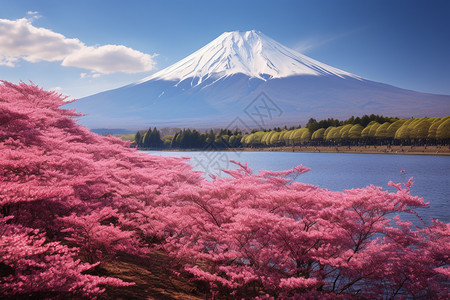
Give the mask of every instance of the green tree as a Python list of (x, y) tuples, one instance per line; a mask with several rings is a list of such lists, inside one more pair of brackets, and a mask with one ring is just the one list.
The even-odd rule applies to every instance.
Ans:
[(150, 127), (144, 135), (142, 139), (142, 141), (143, 147), (148, 148), (150, 147), (150, 139), (151, 141), (150, 137), (152, 133), (152, 131)]
[(180, 131), (176, 133), (172, 141), (172, 143), (171, 147), (174, 148), (180, 148), (181, 146), (181, 140), (184, 133), (184, 129), (183, 131)]
[(292, 134), (293, 129), (289, 130), (283, 133), (281, 139), (285, 145), (290, 145), (291, 143), (290, 139), (289, 139), (291, 134)]
[(420, 120), (421, 119), (414, 118), (410, 118), (412, 119), (408, 119), (397, 131), (394, 138), (397, 139), (404, 140), (408, 140), (414, 138), (412, 135), (412, 131), (415, 126)]
[(162, 146), (163, 142), (162, 142), (159, 130), (155, 127), (154, 128), (151, 135), (151, 147), (158, 148)]
[(257, 146), (261, 145), (261, 140), (263, 137), (265, 133), (264, 131), (257, 131), (257, 132), (250, 134), (248, 138), (247, 136), (247, 145), (252, 146)]
[(243, 146), (247, 146), (248, 145), (247, 138), (252, 134), (244, 134), (241, 139), (241, 141), (240, 141)]
[(240, 147), (241, 145), (241, 143), (242, 135), (239, 133), (235, 134), (234, 133), (231, 137), (230, 135), (229, 142), (230, 146), (235, 147)]
[(362, 130), (361, 135), (364, 138), (374, 138), (375, 136), (376, 131), (380, 125), (379, 123), (375, 121), (372, 121)]
[(359, 139), (363, 136), (361, 136), (361, 132), (362, 132), (364, 128), (359, 124), (354, 124), (350, 129), (348, 133), (348, 138), (351, 139)]
[(270, 145), (270, 142), (271, 136), (275, 134), (277, 132), (275, 131), (269, 131), (265, 133), (261, 140), (261, 143), (264, 145)]
[(360, 122), (361, 126), (363, 126), (365, 129), (368, 126), (371, 121), (368, 115), (364, 115), (361, 119), (361, 124)]
[(213, 131), (212, 129), (211, 129), (207, 136), (206, 141), (206, 142), (208, 145), (214, 143), (216, 136)]
[(448, 116), (444, 118), (436, 118), (433, 120), (428, 132), (427, 138), (432, 139), (436, 139), (437, 137), (436, 135), (438, 127), (446, 120), (450, 118), (450, 116)]
[(436, 138), (441, 140), (445, 140), (450, 139), (450, 118), (447, 118), (441, 123), (437, 129), (436, 134)]
[(349, 124), (342, 126), (339, 132), (340, 139), (348, 139), (349, 132), (350, 130), (353, 126), (350, 122)]
[(142, 140), (141, 141), (142, 137), (141, 134), (139, 131), (137, 131), (134, 138), (135, 143), (139, 146), (141, 146)]
[(331, 139), (331, 135), (329, 139), (328, 136), (330, 132), (331, 131), (337, 127), (333, 126), (329, 126), (325, 131), (323, 137), (325, 140), (329, 140)]
[(288, 131), (285, 127), (285, 129), (283, 129), (280, 133), (278, 137), (278, 144), (281, 145), (286, 145), (285, 138), (286, 135)]
[(297, 141), (297, 139), (296, 141), (297, 137), (299, 142), (300, 136), (298, 134), (298, 130), (300, 129), (295, 129), (291, 131), (290, 130), (289, 138), (288, 136), (288, 141), (290, 145), (295, 145)]
[(397, 131), (406, 121), (405, 119), (401, 119), (392, 123), (387, 129), (386, 134), (387, 138), (394, 138)]
[(320, 128), (313, 132), (313, 133), (311, 137), (312, 140), (323, 140), (324, 136), (325, 129), (324, 128)]
[(368, 133), (370, 138), (374, 138), (377, 130), (381, 125), (381, 124), (376, 121), (372, 121), (370, 125), (368, 126), (370, 126), (369, 133)]
[(389, 122), (385, 122), (379, 126), (378, 127), (375, 132), (374, 137), (378, 139), (384, 139), (388, 138), (388, 129), (391, 124)]
[(331, 127), (331, 130), (327, 133), (326, 138), (326, 140), (331, 141), (336, 141), (340, 139), (340, 133), (339, 135), (341, 128), (342, 130), (342, 126), (338, 126), (340, 127)]
[(175, 135), (167, 135), (162, 138), (163, 144), (164, 146), (168, 148), (171, 147), (174, 136)]
[(307, 142), (311, 139), (311, 131), (307, 128), (303, 128), (304, 130), (301, 136), (300, 140), (302, 144), (306, 143)]
[(412, 129), (411, 134), (411, 138), (414, 139), (426, 139), (428, 136), (429, 127), (432, 125), (432, 120), (428, 118), (420, 118), (417, 123), (416, 122), (414, 126)]
[(180, 139), (179, 144), (182, 149), (190, 148), (191, 140), (191, 130), (189, 129), (185, 130), (183, 130), (180, 136)]
[(411, 118), (412, 119), (405, 120), (407, 121), (403, 123), (396, 132), (394, 138), (398, 140), (405, 140), (409, 139), (409, 125), (415, 120)]
[(274, 146), (278, 146), (280, 143), (280, 137), (282, 133), (283, 132), (277, 132), (273, 134), (270, 138), (269, 145)]
[(293, 130), (289, 137), (290, 143), (294, 144), (294, 145), (302, 143), (302, 136), (305, 132), (309, 132), (309, 129), (307, 128), (301, 128)]
[(315, 131), (320, 128), (320, 126), (318, 122), (314, 118), (310, 118), (307, 124), (306, 123), (306, 127), (312, 132), (316, 132)]

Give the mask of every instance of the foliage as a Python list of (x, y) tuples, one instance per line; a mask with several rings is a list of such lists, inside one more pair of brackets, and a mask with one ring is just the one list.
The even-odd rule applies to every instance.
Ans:
[(333, 192), (313, 186), (291, 181), (290, 176), (296, 176), (309, 170), (301, 165), (289, 171), (263, 171), (256, 175), (245, 165), (240, 165), (240, 169), (228, 172), (233, 178), (217, 178), (212, 182), (203, 182), (201, 186), (178, 191), (174, 196), (179, 202), (179, 208), (172, 210), (179, 220), (172, 230), (165, 246), (166, 250), (184, 261), (184, 270), (216, 291), (225, 295), (231, 294), (237, 298), (253, 296), (266, 293), (280, 298), (300, 297), (313, 298), (344, 295), (346, 299), (356, 295), (363, 298), (376, 298), (383, 294), (388, 298), (399, 296), (424, 297), (446, 297), (445, 282), (448, 278), (448, 265), (449, 226), (436, 221), (429, 227), (413, 230), (414, 226), (392, 214), (401, 212), (412, 213), (414, 207), (426, 206), (422, 199), (410, 195), (411, 180), (403, 187), (399, 184), (389, 183), (398, 189), (397, 193), (390, 193), (374, 186), (342, 192)]
[(129, 285), (118, 279), (100, 277), (82, 273), (96, 266), (86, 263), (82, 263), (77, 257), (77, 251), (61, 244), (60, 242), (47, 242), (44, 234), (38, 231), (15, 224), (7, 224), (13, 217), (1, 217), (0, 222), (0, 230), (2, 234), (0, 240), (0, 264), (3, 270), (0, 282), (0, 292), (3, 296), (24, 295), (30, 298), (44, 298), (68, 295), (91, 296), (105, 291), (98, 285), (109, 285), (124, 286)]
[[(366, 144), (381, 143), (389, 144), (395, 141), (401, 141), (405, 142), (418, 141), (433, 143), (446, 143), (450, 138), (449, 117), (441, 118), (412, 118), (408, 120), (372, 115), (359, 118), (351, 118), (345, 121), (341, 121), (333, 119), (322, 120), (318, 122), (314, 119), (310, 119), (305, 128), (295, 128), (279, 132), (273, 131), (256, 131), (252, 133), (244, 135), (242, 139), (242, 145), (249, 147), (274, 146), (305, 145), (326, 142), (325, 144), (344, 143), (350, 144), (357, 142), (362, 145)], [(376, 120), (384, 121), (386, 122), (380, 123)], [(366, 124), (365, 127), (360, 124)]]
[(155, 128), (152, 130), (149, 128), (142, 138), (142, 141), (140, 145), (146, 148), (158, 148), (162, 147), (163, 143), (160, 136), (160, 132)]
[(356, 124), (352, 126), (349, 131), (348, 136), (349, 139), (357, 139), (361, 138), (361, 133), (364, 128), (359, 124)]
[(88, 264), (113, 259), (116, 253), (122, 252), (144, 255), (150, 250), (146, 240), (155, 236), (156, 224), (142, 225), (143, 220), (151, 217), (145, 209), (145, 203), (151, 201), (156, 197), (157, 189), (163, 189), (181, 180), (190, 169), (181, 159), (164, 159), (141, 154), (128, 147), (128, 143), (116, 138), (96, 135), (85, 128), (77, 125), (73, 119), (81, 115), (72, 111), (58, 108), (65, 103), (60, 95), (45, 91), (33, 85), (20, 84), (16, 85), (5, 82), (0, 87), (0, 214), (3, 219), (0, 223), (0, 290), (3, 295), (35, 295), (39, 298), (73, 295), (88, 295), (92, 297), (101, 292), (103, 284), (124, 285), (129, 284), (117, 279), (86, 275), (85, 271), (96, 265)]
[(340, 139), (348, 139), (349, 137), (349, 133), (350, 129), (354, 126), (351, 124), (345, 124), (347, 125), (343, 125), (340, 131), (339, 130)]
[(436, 138), (441, 140), (450, 139), (450, 118), (448, 118), (442, 122), (439, 126), (436, 131)]
[(324, 138), (324, 134), (325, 130), (324, 128), (320, 128), (313, 132), (311, 139), (314, 140), (322, 140)]
[(131, 141), (131, 142), (135, 141), (136, 137), (136, 135), (134, 134), (113, 134), (113, 136), (120, 138), (125, 141)]
[(340, 131), (342, 128), (341, 126), (337, 127), (333, 127), (333, 125), (330, 130), (328, 132), (324, 131), (326, 132), (326, 136), (325, 138), (326, 140), (330, 140), (335, 141), (340, 139)]
[(388, 138), (388, 129), (391, 124), (392, 123), (386, 122), (382, 124), (376, 129), (374, 136), (379, 139), (384, 139)]
[(336, 119), (330, 118), (326, 120), (322, 120), (318, 122), (313, 118), (309, 119), (309, 120), (306, 126), (311, 132), (315, 132), (317, 130), (321, 128), (325, 129), (331, 126), (337, 127), (349, 124), (352, 125), (360, 125), (365, 128), (369, 123), (375, 121), (379, 123), (392, 122), (398, 120), (397, 118), (387, 117), (372, 114), (369, 116), (365, 114), (362, 118), (353, 116), (346, 120), (342, 121)]
[[(146, 148), (201, 149), (212, 148), (218, 149), (246, 147), (269, 147), (303, 145), (315, 145), (325, 141), (324, 145), (335, 145), (336, 143), (365, 145), (369, 144), (390, 144), (396, 141), (407, 142), (436, 143), (445, 144), (450, 137), (450, 130), (447, 125), (450, 121), (447, 121), (449, 117), (441, 118), (412, 118), (407, 120), (376, 115), (372, 114), (361, 117), (352, 117), (347, 120), (342, 121), (330, 118), (326, 120), (317, 121), (311, 117), (304, 129), (300, 126), (282, 129), (278, 127), (268, 130), (254, 131), (243, 135), (238, 131), (232, 132), (228, 129), (212, 130), (208, 133), (202, 133), (196, 130), (184, 129), (173, 135), (164, 136), (161, 140), (158, 129), (149, 130), (141, 137), (141, 132), (137, 132), (134, 139), (140, 148)], [(146, 137), (152, 136), (153, 139), (157, 135), (156, 140), (152, 142), (147, 141)], [(438, 127), (443, 124), (440, 128), (438, 133)]]
[(401, 119), (394, 122), (390, 125), (389, 126), (386, 133), (387, 138), (391, 138), (392, 139), (394, 138), (397, 131), (406, 121), (405, 119)]

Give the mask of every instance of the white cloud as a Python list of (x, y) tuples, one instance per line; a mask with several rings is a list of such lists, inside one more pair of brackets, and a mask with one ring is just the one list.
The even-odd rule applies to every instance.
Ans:
[[(130, 73), (137, 73), (152, 70), (155, 64), (153, 59), (155, 55), (152, 56), (122, 45), (87, 46), (78, 39), (68, 38), (63, 35), (44, 28), (33, 27), (32, 20), (23, 18), (16, 20), (0, 19), (0, 66), (4, 66), (13, 67), (22, 59), (33, 63), (41, 61), (61, 61), (63, 66), (68, 66), (86, 69), (96, 72), (89, 76), (95, 78), (103, 74), (107, 74), (119, 72)], [(33, 12), (29, 11), (28, 15), (35, 15), (39, 12)]]
[(62, 60), (68, 55), (80, 49), (84, 46), (78, 39), (69, 39), (60, 34), (44, 28), (38, 28), (32, 25), (28, 19), (20, 19), (13, 21), (4, 19), (0, 19), (0, 52), (4, 60), (14, 63), (21, 59), (31, 62), (46, 61), (57, 61)]
[(59, 93), (63, 92), (62, 91), (62, 87), (58, 86), (56, 86), (51, 88), (48, 90), (53, 91)]
[(316, 48), (323, 46), (341, 38), (344, 35), (336, 35), (338, 36), (324, 37), (315, 37), (300, 41), (294, 48), (297, 51), (301, 53), (306, 53)]
[(356, 29), (348, 30), (350, 31), (340, 33), (333, 36), (329, 36), (315, 37), (303, 40), (297, 43), (294, 47), (295, 50), (301, 53), (306, 53), (316, 48), (318, 48), (339, 39), (347, 37), (360, 32), (364, 30), (364, 28), (354, 28)]
[(315, 39), (312, 38), (310, 39), (303, 40), (297, 43), (294, 48), (297, 51), (301, 53), (305, 53), (312, 49), (317, 47), (323, 44), (325, 44), (325, 42)]
[(8, 57), (0, 55), (0, 66), (4, 65), (2, 66), (14, 67), (15, 63), (20, 59), (13, 57)]
[(97, 78), (101, 76), (101, 74), (95, 71), (91, 71), (90, 73), (86, 73), (84, 72), (80, 74), (80, 76), (82, 79), (89, 78)]
[(65, 58), (62, 63), (63, 66), (72, 66), (97, 71), (95, 72), (106, 74), (118, 72), (129, 73), (135, 73), (153, 70), (155, 63), (152, 56), (130, 48), (120, 45), (103, 45), (105, 46), (93, 47), (84, 47), (72, 53)]
[(38, 11), (27, 11), (27, 13), (26, 13), (29, 17), (26, 19), (29, 20), (30, 22), (34, 22), (32, 21), (39, 19), (41, 16)]

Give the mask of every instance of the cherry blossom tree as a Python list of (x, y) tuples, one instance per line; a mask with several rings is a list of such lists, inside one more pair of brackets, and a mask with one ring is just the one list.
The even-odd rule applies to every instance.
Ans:
[[(159, 234), (161, 225), (150, 223), (144, 218), (152, 218), (149, 203), (153, 203), (170, 186), (179, 181), (195, 182), (201, 179), (182, 159), (169, 159), (146, 155), (137, 152), (119, 139), (99, 136), (76, 124), (75, 118), (81, 115), (59, 107), (65, 104), (64, 97), (53, 92), (47, 92), (32, 84), (12, 84), (4, 81), (0, 88), (0, 214), (9, 220), (2, 223), (5, 228), (1, 230), (0, 289), (7, 294), (42, 293), (72, 293), (97, 294), (103, 290), (97, 286), (103, 284), (128, 285), (117, 279), (88, 276), (82, 273), (97, 263), (111, 260), (119, 251), (135, 255), (146, 255), (149, 251), (149, 241)], [(73, 284), (65, 283), (66, 290), (61, 289), (61, 277), (72, 277)], [(7, 253), (13, 253), (13, 257), (3, 257)], [(53, 273), (55, 280), (49, 280)], [(36, 284), (47, 280), (46, 284)], [(23, 239), (22, 244), (16, 242)]]
[(217, 178), (212, 182), (205, 182), (198, 188), (183, 188), (174, 196), (182, 202), (178, 205), (178, 226), (167, 240), (166, 249), (184, 263), (184, 269), (198, 280), (208, 283), (212, 291), (232, 294), (239, 298), (267, 294), (282, 298), (339, 296), (371, 298), (404, 296), (415, 297), (446, 297), (448, 276), (449, 225), (436, 221), (430, 226), (416, 227), (410, 222), (404, 222), (394, 214), (403, 213), (415, 214), (414, 208), (427, 206), (422, 199), (410, 195), (411, 180), (403, 187), (399, 184), (389, 183), (398, 190), (395, 194), (373, 186), (341, 192), (334, 192), (298, 182), (292, 182), (290, 176), (296, 176), (308, 170), (300, 166), (289, 171), (279, 172), (263, 171), (256, 175), (245, 165), (240, 165), (240, 170), (227, 171), (233, 178)]
[[(89, 275), (87, 271), (97, 265), (112, 261), (120, 254), (147, 256), (153, 251), (163, 251), (172, 258), (172, 271), (183, 278), (192, 280), (212, 297), (232, 295), (236, 298), (369, 298), (444, 298), (448, 295), (450, 226), (434, 219), (428, 227), (415, 212), (415, 208), (428, 206), (423, 199), (410, 195), (411, 180), (403, 185), (390, 183), (396, 193), (374, 186), (337, 192), (302, 183), (295, 179), (309, 169), (300, 165), (288, 171), (261, 171), (255, 174), (247, 165), (236, 162), (237, 170), (226, 170), (228, 177), (215, 177), (207, 181), (182, 158), (162, 157), (138, 152), (120, 139), (96, 135), (75, 122), (80, 114), (64, 108), (64, 97), (31, 84), (2, 82), (0, 89), (0, 292), (6, 296), (49, 298), (77, 295), (92, 297), (102, 292), (105, 285), (132, 285), (118, 279)], [(414, 224), (402, 218), (406, 214), (418, 217)]]
[(53, 298), (71, 295), (88, 296), (92, 297), (105, 291), (99, 286), (106, 285), (123, 286), (132, 285), (132, 283), (126, 283), (119, 279), (94, 276), (82, 273), (95, 266), (95, 264), (82, 263), (77, 257), (77, 251), (57, 242), (47, 242), (45, 235), (37, 230), (14, 224), (7, 224), (13, 217), (2, 217), (0, 221), (0, 264), (1, 268), (0, 291), (3, 297), (12, 296), (21, 296), (34, 299)]

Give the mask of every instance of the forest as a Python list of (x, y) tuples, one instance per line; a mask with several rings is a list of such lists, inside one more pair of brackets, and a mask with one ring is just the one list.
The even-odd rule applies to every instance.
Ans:
[(439, 118), (418, 118), (402, 119), (391, 117), (373, 115), (360, 117), (352, 117), (343, 121), (330, 118), (326, 120), (317, 121), (311, 118), (303, 129), (301, 126), (287, 128), (287, 125), (283, 128), (278, 127), (271, 129), (243, 133), (238, 130), (232, 131), (228, 129), (210, 130), (207, 134), (194, 129), (182, 129), (174, 135), (167, 135), (161, 138), (159, 131), (154, 128), (142, 133), (138, 131), (134, 137), (134, 141), (139, 148), (150, 149), (200, 149), (213, 146), (218, 149), (237, 148), (242, 147), (257, 148), (304, 145), (315, 146), (356, 145), (360, 146), (369, 145), (443, 145), (448, 144), (450, 137), (450, 116)]
[[(245, 162), (234, 162), (237, 168), (225, 171), (229, 176), (206, 179), (189, 164), (186, 158), (166, 157), (140, 152), (119, 138), (97, 135), (75, 122), (82, 114), (61, 108), (65, 103), (63, 95), (44, 90), (32, 84), (3, 82), (0, 86), (0, 235), (0, 294), (2, 299), (147, 299), (152, 297), (140, 285), (157, 266), (163, 264), (167, 274), (155, 279), (155, 286), (166, 280), (186, 282), (192, 287), (183, 298), (210, 299), (370, 299), (376, 298), (447, 299), (450, 276), (448, 250), (450, 246), (450, 225), (437, 220), (421, 220), (418, 208), (426, 208), (430, 202), (410, 193), (413, 182), (412, 178), (402, 183), (389, 182), (389, 190), (371, 185), (363, 188), (334, 191), (300, 182), (301, 176), (310, 169), (299, 164), (286, 171), (254, 171)], [(127, 262), (138, 259), (142, 262), (131, 269), (133, 276), (122, 273)], [(128, 291), (128, 296), (117, 297), (119, 291)], [(403, 220), (405, 215), (411, 216), (416, 223)], [(143, 263), (148, 268), (141, 272)]]

